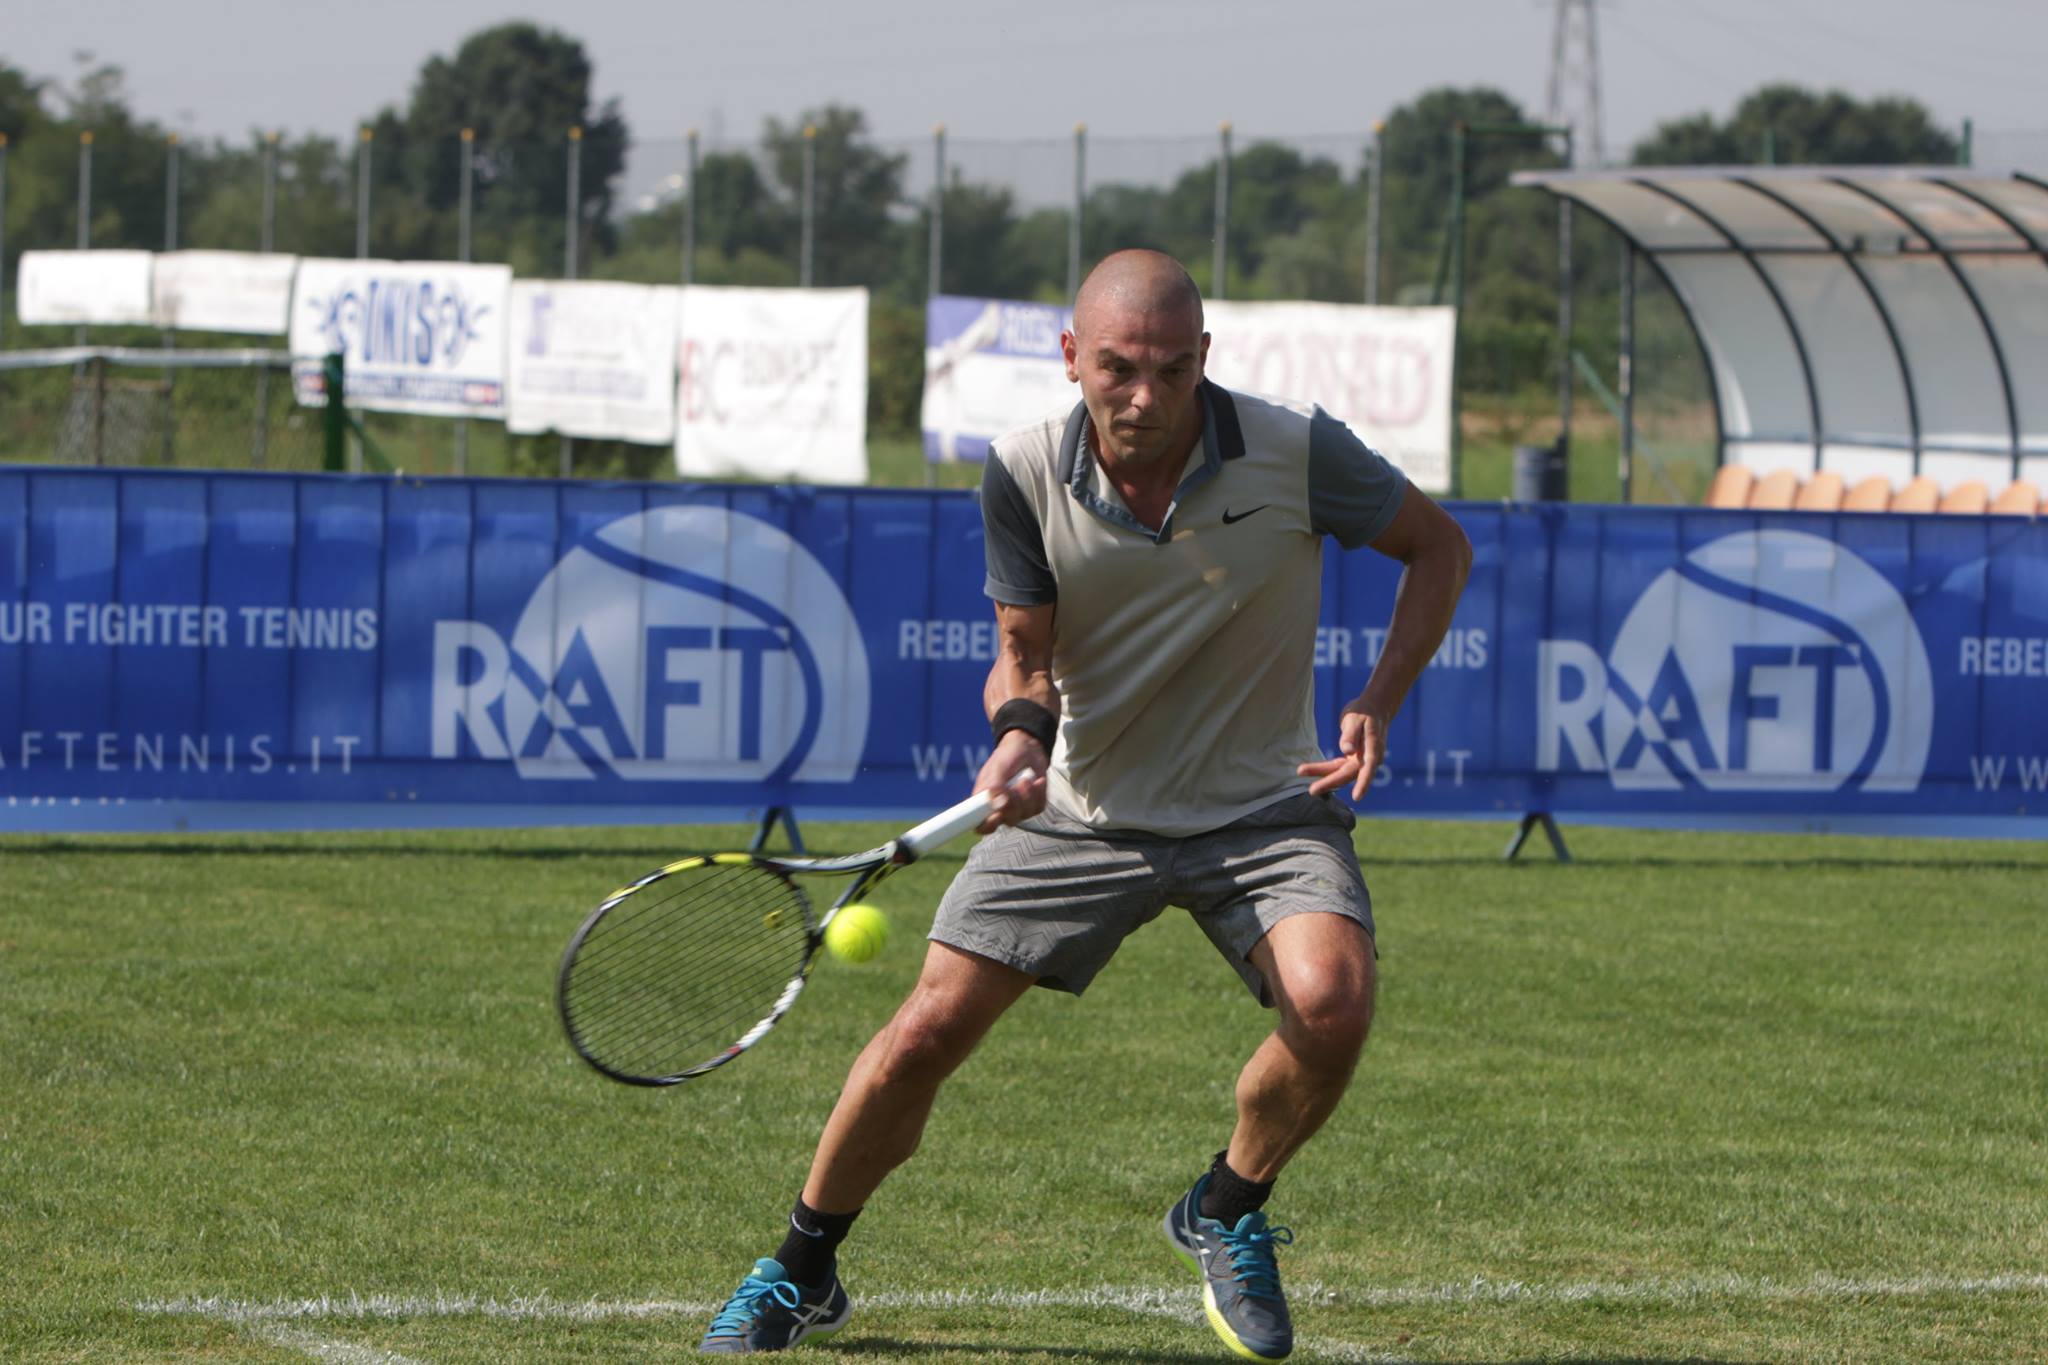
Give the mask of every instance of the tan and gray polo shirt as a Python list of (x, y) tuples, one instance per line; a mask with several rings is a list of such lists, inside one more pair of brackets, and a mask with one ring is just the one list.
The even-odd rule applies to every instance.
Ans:
[(981, 502), (986, 534), (987, 594), (998, 602), (1023, 606), (1056, 604), (1052, 668), (1063, 709), (1049, 777), (1049, 806), (1092, 827), (1181, 836), (1212, 830), (1309, 786), (1295, 766), (1320, 757), (1313, 711), (1313, 659), (1320, 604), (1322, 536), (1353, 549), (1377, 537), (1393, 519), (1406, 490), (1405, 476), (1319, 407), (1294, 405), (1231, 392), (1202, 383), (1203, 437), (1189, 458), (1174, 502), (1156, 534), (1134, 518), (1098, 466), (1084, 405), (1008, 433), (994, 441), (984, 471)]

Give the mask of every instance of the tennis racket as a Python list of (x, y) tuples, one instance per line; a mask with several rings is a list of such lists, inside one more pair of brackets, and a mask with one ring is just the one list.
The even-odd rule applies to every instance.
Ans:
[[(559, 968), (555, 1002), (568, 1039), (583, 1061), (614, 1081), (664, 1087), (707, 1074), (753, 1047), (785, 1015), (805, 985), (826, 927), (841, 908), (900, 868), (983, 823), (992, 810), (992, 794), (982, 791), (916, 826), (880, 847), (842, 858), (774, 858), (748, 853), (722, 853), (680, 859), (615, 892), (592, 912), (569, 941)], [(851, 880), (822, 918), (816, 918), (795, 875), (840, 875)]]

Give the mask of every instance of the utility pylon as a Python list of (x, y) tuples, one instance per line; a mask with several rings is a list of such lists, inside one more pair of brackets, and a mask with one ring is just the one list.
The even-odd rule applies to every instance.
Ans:
[(1545, 122), (1573, 129), (1572, 145), (1578, 165), (1597, 167), (1605, 164), (1601, 91), (1596, 18), (1596, 0), (1556, 0)]

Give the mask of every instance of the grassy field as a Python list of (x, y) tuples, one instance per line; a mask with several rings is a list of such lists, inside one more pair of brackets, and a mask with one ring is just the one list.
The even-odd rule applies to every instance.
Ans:
[[(0, 1357), (10, 1361), (450, 1362), (656, 1360), (687, 1355), (712, 1307), (772, 1245), (846, 1065), (914, 976), (922, 928), (960, 850), (916, 866), (880, 892), (897, 932), (875, 964), (823, 964), (793, 1016), (757, 1050), (710, 1080), (661, 1093), (612, 1086), (574, 1062), (557, 1034), (548, 994), (558, 948), (595, 896), (677, 851), (731, 843), (745, 830), (664, 830), (0, 841)], [(1279, 1184), (1271, 1209), (1299, 1235), (1284, 1257), (1306, 1360), (2039, 1361), (2048, 1347), (2048, 847), (1569, 830), (1579, 862), (1500, 865), (1501, 827), (1366, 822), (1359, 838), (1383, 933), (1381, 1016), (1352, 1097)], [(1229, 1132), (1232, 1076), (1267, 1024), (1193, 926), (1175, 915), (1138, 934), (1085, 1001), (1033, 992), (945, 1093), (923, 1152), (874, 1202), (843, 1257), (857, 1312), (845, 1333), (807, 1355), (871, 1361), (1226, 1360), (1156, 1222)], [(878, 826), (814, 826), (814, 848), (864, 847), (889, 832)]]

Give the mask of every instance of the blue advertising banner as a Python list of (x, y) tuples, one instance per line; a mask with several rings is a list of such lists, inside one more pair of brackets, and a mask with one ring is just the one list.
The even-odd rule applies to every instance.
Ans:
[[(266, 828), (699, 820), (789, 804), (807, 815), (924, 814), (959, 797), (989, 746), (979, 695), (997, 643), (982, 581), (980, 516), (971, 494), (903, 491), (36, 469), (0, 471), (0, 826), (13, 829)], [(1510, 819), (1527, 810), (1602, 822), (2040, 837), (2048, 816), (2048, 524), (2011, 518), (1766, 514), (1579, 506), (1454, 505), (1477, 555), (1452, 631), (1392, 728), (1390, 761), (1367, 801), (1373, 813)], [(1378, 658), (1399, 566), (1329, 548), (1316, 674), (1325, 737)]]

